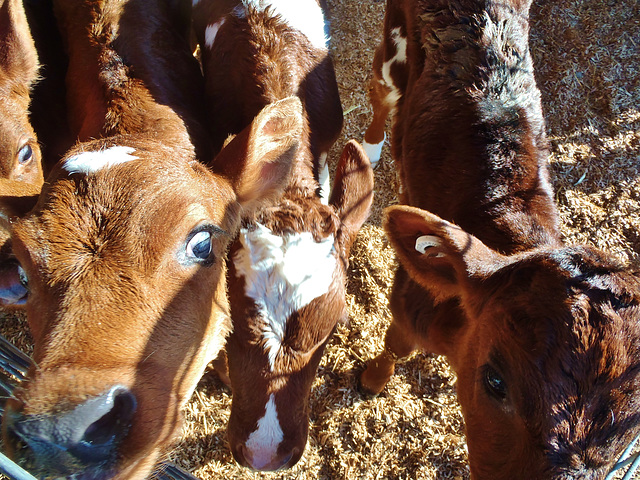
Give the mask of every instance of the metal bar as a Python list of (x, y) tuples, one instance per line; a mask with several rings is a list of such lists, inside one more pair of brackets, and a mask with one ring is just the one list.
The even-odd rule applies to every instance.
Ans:
[(155, 479), (158, 480), (198, 480), (198, 478), (185, 471), (173, 465), (165, 464), (161, 467), (161, 471), (156, 475)]
[(19, 466), (13, 462), (0, 452), (0, 472), (4, 474), (13, 480), (38, 480), (30, 474)]
[[(631, 464), (636, 462), (639, 454), (635, 454), (629, 458), (640, 437), (640, 434), (633, 439), (620, 456), (618, 460), (609, 473), (605, 479), (606, 480), (613, 480), (614, 475), (620, 470), (624, 469)], [(638, 467), (637, 464), (634, 468), (632, 464), (632, 470), (630, 469), (627, 471), (623, 480), (627, 479), (633, 478), (628, 475), (632, 475)]]
[(636, 471), (640, 465), (640, 455), (636, 454), (635, 458), (622, 480), (631, 480), (633, 477)]
[(4, 336), (0, 335), (0, 350), (6, 353), (10, 358), (14, 360), (14, 364), (21, 366), (25, 373), (31, 366), (33, 362), (30, 357), (25, 354), (8, 341)]

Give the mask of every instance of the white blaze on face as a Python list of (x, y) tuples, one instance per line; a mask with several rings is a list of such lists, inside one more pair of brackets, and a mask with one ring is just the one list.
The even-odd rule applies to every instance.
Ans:
[(265, 408), (265, 414), (257, 423), (257, 429), (250, 434), (245, 444), (245, 446), (251, 454), (251, 464), (256, 469), (260, 469), (270, 464), (277, 454), (278, 447), (283, 439), (283, 432), (280, 425), (274, 398), (274, 394), (271, 394)]
[(225, 22), (225, 18), (213, 24), (207, 26), (205, 30), (205, 43), (207, 48), (212, 49), (215, 39), (220, 28)]
[(83, 152), (68, 158), (64, 161), (63, 168), (69, 172), (69, 174), (80, 173), (88, 174), (97, 172), (99, 170), (138, 159), (139, 157), (131, 155), (135, 151), (134, 147), (114, 146), (104, 150), (87, 152)]
[(243, 3), (248, 6), (252, 6), (257, 10), (262, 11), (269, 7), (274, 16), (279, 15), (286, 24), (304, 34), (315, 48), (327, 49), (328, 40), (327, 29), (325, 24), (323, 11), (315, 0), (244, 0)]
[(241, 229), (239, 238), (243, 247), (238, 250), (233, 259), (238, 276), (245, 277), (245, 294), (254, 301), (264, 322), (263, 331), (268, 358), (272, 370), (286, 330), (286, 323), (292, 313), (306, 306), (313, 300), (328, 292), (334, 277), (337, 261), (333, 234), (317, 243), (309, 232), (298, 233), (281, 236), (273, 234), (268, 228), (258, 224), (254, 230)]
[(382, 65), (381, 73), (384, 81), (391, 91), (384, 101), (389, 105), (395, 107), (401, 96), (400, 91), (394, 83), (390, 73), (391, 67), (394, 63), (405, 63), (407, 59), (406, 53), (407, 47), (407, 39), (401, 36), (401, 32), (400, 28), (394, 28), (391, 32), (391, 38), (396, 47), (396, 54)]

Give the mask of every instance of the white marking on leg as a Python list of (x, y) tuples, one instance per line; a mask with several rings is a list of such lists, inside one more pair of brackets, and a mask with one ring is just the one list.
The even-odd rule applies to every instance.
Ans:
[(393, 29), (391, 32), (391, 38), (396, 48), (396, 54), (382, 65), (381, 73), (385, 83), (391, 91), (383, 101), (394, 108), (401, 97), (401, 92), (394, 83), (390, 72), (392, 64), (396, 63), (405, 63), (407, 59), (406, 51), (407, 49), (407, 39), (401, 36), (401, 31), (399, 27)]
[(213, 24), (207, 26), (205, 30), (205, 44), (207, 48), (211, 49), (213, 45), (218, 32), (220, 27), (224, 24), (225, 20), (224, 18), (219, 21)]
[(369, 159), (373, 168), (376, 168), (381, 156), (381, 152), (386, 138), (386, 131), (384, 134), (383, 140), (377, 144), (370, 144), (364, 140), (362, 144), (363, 148)]
[(330, 182), (330, 175), (328, 166), (326, 161), (327, 157), (327, 153), (322, 153), (319, 158), (319, 176), (320, 192), (321, 202), (326, 205), (328, 205), (331, 187)]
[(102, 169), (134, 160), (138, 159), (139, 157), (131, 155), (135, 151), (134, 147), (114, 146), (104, 150), (87, 152), (82, 152), (66, 159), (63, 164), (63, 168), (71, 174), (78, 173), (86, 173), (84, 174), (94, 173)]
[(293, 28), (298, 30), (305, 35), (316, 48), (328, 49), (328, 39), (324, 16), (322, 9), (315, 0), (244, 0), (243, 3), (248, 6), (252, 6), (259, 11), (263, 11), (270, 6), (274, 16), (280, 15), (283, 21)]
[(245, 280), (245, 292), (248, 298), (253, 299), (264, 322), (263, 333), (268, 360), (272, 371), (283, 340), (287, 321), (294, 312), (309, 304), (313, 300), (328, 292), (334, 277), (337, 261), (333, 234), (316, 243), (310, 231), (279, 236), (260, 224), (256, 224), (255, 228), (250, 230), (246, 228), (241, 229), (239, 236), (242, 247), (238, 250), (233, 259), (238, 276), (243, 276)]
[(257, 421), (257, 429), (250, 434), (245, 444), (246, 447), (251, 454), (251, 463), (254, 468), (258, 470), (270, 464), (277, 453), (278, 447), (283, 439), (283, 432), (280, 425), (274, 398), (274, 394), (271, 394), (265, 408), (265, 415)]

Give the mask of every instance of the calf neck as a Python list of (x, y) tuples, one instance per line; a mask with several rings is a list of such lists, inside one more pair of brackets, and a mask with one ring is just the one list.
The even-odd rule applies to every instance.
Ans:
[(471, 475), (473, 479), (602, 479), (624, 447), (637, 433), (639, 420), (640, 283), (637, 275), (604, 253), (588, 246), (564, 246), (560, 241), (556, 209), (547, 173), (548, 151), (542, 114), (528, 46), (528, 1), (505, 2), (388, 1), (383, 42), (376, 53), (371, 93), (375, 117), (365, 136), (365, 146), (375, 158), (384, 139), (383, 120), (393, 113), (391, 147), (401, 180), (401, 206), (388, 208), (385, 227), (400, 262), (390, 300), (393, 319), (385, 337), (385, 351), (369, 363), (360, 380), (365, 391), (379, 394), (393, 372), (396, 361), (419, 349), (445, 355), (458, 375), (457, 391), (465, 420)]

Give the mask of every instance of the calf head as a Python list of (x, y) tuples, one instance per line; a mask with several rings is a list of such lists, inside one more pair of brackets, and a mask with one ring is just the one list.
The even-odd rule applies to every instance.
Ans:
[(367, 218), (373, 195), (373, 173), (368, 159), (359, 145), (353, 141), (347, 144), (341, 157), (329, 205), (322, 205), (317, 197), (308, 204), (298, 202), (282, 203), (272, 223), (265, 225), (255, 224), (241, 230), (240, 239), (232, 249), (229, 277), (229, 291), (234, 329), (226, 345), (229, 362), (229, 374), (233, 393), (228, 435), (233, 455), (240, 464), (259, 470), (272, 470), (291, 467), (300, 459), (307, 441), (310, 390), (325, 346), (338, 321), (346, 317), (345, 293), (344, 289), (350, 248), (359, 228)]
[(26, 18), (21, 0), (0, 0), (0, 177), (39, 184), (43, 181), (40, 150), (35, 133), (29, 121), (28, 110), (30, 102), (30, 88), (37, 78), (38, 70), (38, 60), (36, 51)]
[[(302, 126), (302, 109), (298, 99), (288, 99), (268, 107), (219, 154), (235, 165), (233, 172), (214, 173), (176, 149), (138, 135), (125, 135), (79, 144), (53, 170), (33, 209), (11, 225), (14, 250), (28, 285), (27, 315), (34, 342), (34, 367), (8, 403), (3, 423), (4, 440), (18, 460), (37, 475), (86, 479), (147, 479), (160, 455), (174, 440), (181, 424), (181, 408), (188, 399), (208, 362), (215, 358), (230, 328), (226, 290), (226, 251), (240, 224), (241, 217), (285, 184)], [(4, 212), (13, 213), (9, 204)]]
[(628, 442), (638, 433), (640, 422), (640, 278), (600, 251), (586, 246), (543, 248), (512, 256), (504, 256), (488, 248), (478, 239), (434, 215), (416, 208), (401, 206), (388, 209), (385, 227), (403, 268), (433, 302), (442, 305), (449, 303), (449, 318), (432, 324), (429, 338), (446, 338), (437, 347), (447, 356), (458, 376), (458, 395), (465, 419), (472, 478), (477, 479), (588, 479), (603, 478)]

